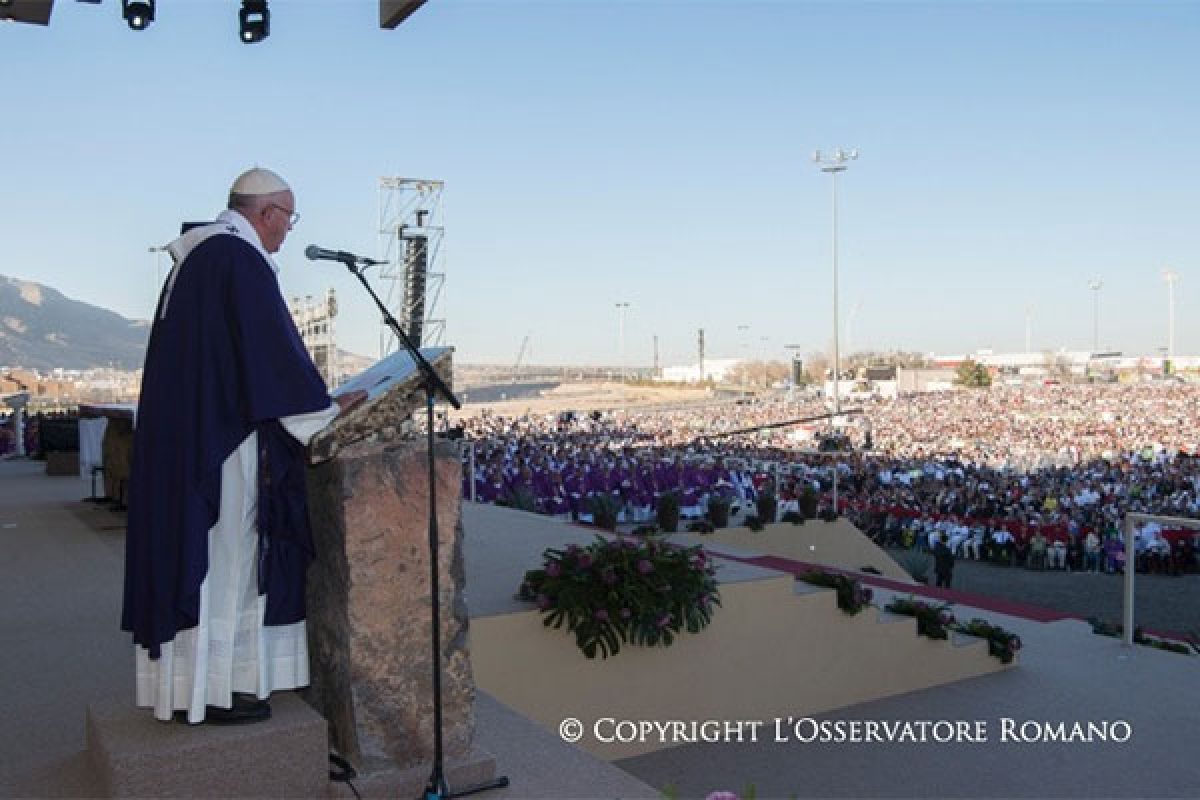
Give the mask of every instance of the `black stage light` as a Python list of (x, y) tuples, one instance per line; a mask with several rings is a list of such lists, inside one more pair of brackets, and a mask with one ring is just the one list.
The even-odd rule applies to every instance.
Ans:
[(123, 17), (131, 29), (140, 31), (146, 28), (155, 18), (155, 0), (122, 0), (122, 11)]
[(43, 25), (48, 25), (53, 5), (53, 0), (0, 0), (0, 23), (9, 22)]
[(240, 37), (244, 43), (254, 43), (262, 41), (269, 36), (270, 28), (270, 12), (268, 8), (267, 0), (243, 0), (241, 10), (239, 11)]

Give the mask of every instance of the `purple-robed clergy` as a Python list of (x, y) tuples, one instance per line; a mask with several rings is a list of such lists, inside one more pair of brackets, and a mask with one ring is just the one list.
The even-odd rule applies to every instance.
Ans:
[(273, 689), (305, 685), (309, 677), (303, 627), (306, 568), (314, 556), (305, 491), (305, 444), (339, 412), (305, 349), (281, 295), (270, 254), (277, 251), (295, 219), (293, 193), (275, 173), (255, 168), (242, 175), (231, 190), (229, 207), (215, 224), (192, 230), (168, 247), (177, 262), (161, 294), (148, 346), (137, 418), (131, 471), (122, 629), (132, 632), (138, 655), (137, 705), (150, 705), (159, 719), (169, 719), (173, 711), (186, 711), (188, 722), (220, 721), (216, 708), (239, 714), (234, 692), (265, 699)]

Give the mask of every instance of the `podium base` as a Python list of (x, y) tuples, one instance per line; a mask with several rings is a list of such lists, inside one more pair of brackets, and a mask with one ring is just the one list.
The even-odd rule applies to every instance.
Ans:
[[(405, 769), (390, 767), (385, 763), (370, 764), (352, 782), (361, 798), (395, 798), (416, 800), (422, 796), (430, 775), (432, 764), (423, 764)], [(496, 758), (480, 748), (473, 748), (465, 757), (445, 760), (444, 771), (451, 791), (491, 781), (496, 775)], [(354, 798), (354, 793), (346, 783), (331, 782), (329, 796), (335, 798)]]
[[(260, 723), (231, 726), (197, 725), (157, 721), (148, 709), (135, 708), (124, 697), (89, 703), (86, 719), (86, 748), (80, 767), (87, 776), (80, 779), (90, 796), (113, 798), (161, 797), (166, 798), (220, 797), (237, 798), (354, 798), (350, 785), (331, 781), (327, 722), (295, 693), (282, 691), (271, 696), (272, 718)], [(430, 762), (403, 769), (384, 759), (374, 759), (363, 766), (352, 782), (361, 797), (420, 798), (433, 768)], [(484, 783), (496, 777), (496, 759), (489, 753), (475, 747), (463, 757), (447, 760), (444, 770), (451, 789)]]
[(155, 720), (149, 709), (136, 708), (124, 697), (89, 704), (86, 719), (87, 754), (97, 796), (117, 798), (148, 797), (323, 797), (329, 791), (327, 722), (292, 692), (272, 694), (272, 717), (265, 722), (236, 726), (191, 725)]

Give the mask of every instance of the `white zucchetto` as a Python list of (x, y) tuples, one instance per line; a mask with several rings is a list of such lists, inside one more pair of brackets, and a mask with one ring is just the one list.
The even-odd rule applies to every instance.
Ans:
[(269, 170), (256, 167), (241, 174), (235, 181), (229, 193), (247, 196), (257, 196), (274, 194), (291, 190), (289, 185), (275, 173)]

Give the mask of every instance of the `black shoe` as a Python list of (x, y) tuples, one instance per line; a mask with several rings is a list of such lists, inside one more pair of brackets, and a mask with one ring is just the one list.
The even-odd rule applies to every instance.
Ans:
[[(227, 725), (249, 724), (268, 720), (271, 715), (271, 710), (269, 700), (260, 700), (252, 695), (235, 693), (233, 697), (233, 703), (230, 709), (210, 705), (206, 706), (205, 717), (200, 724)], [(188, 722), (186, 711), (176, 711), (174, 717), (178, 722)]]

